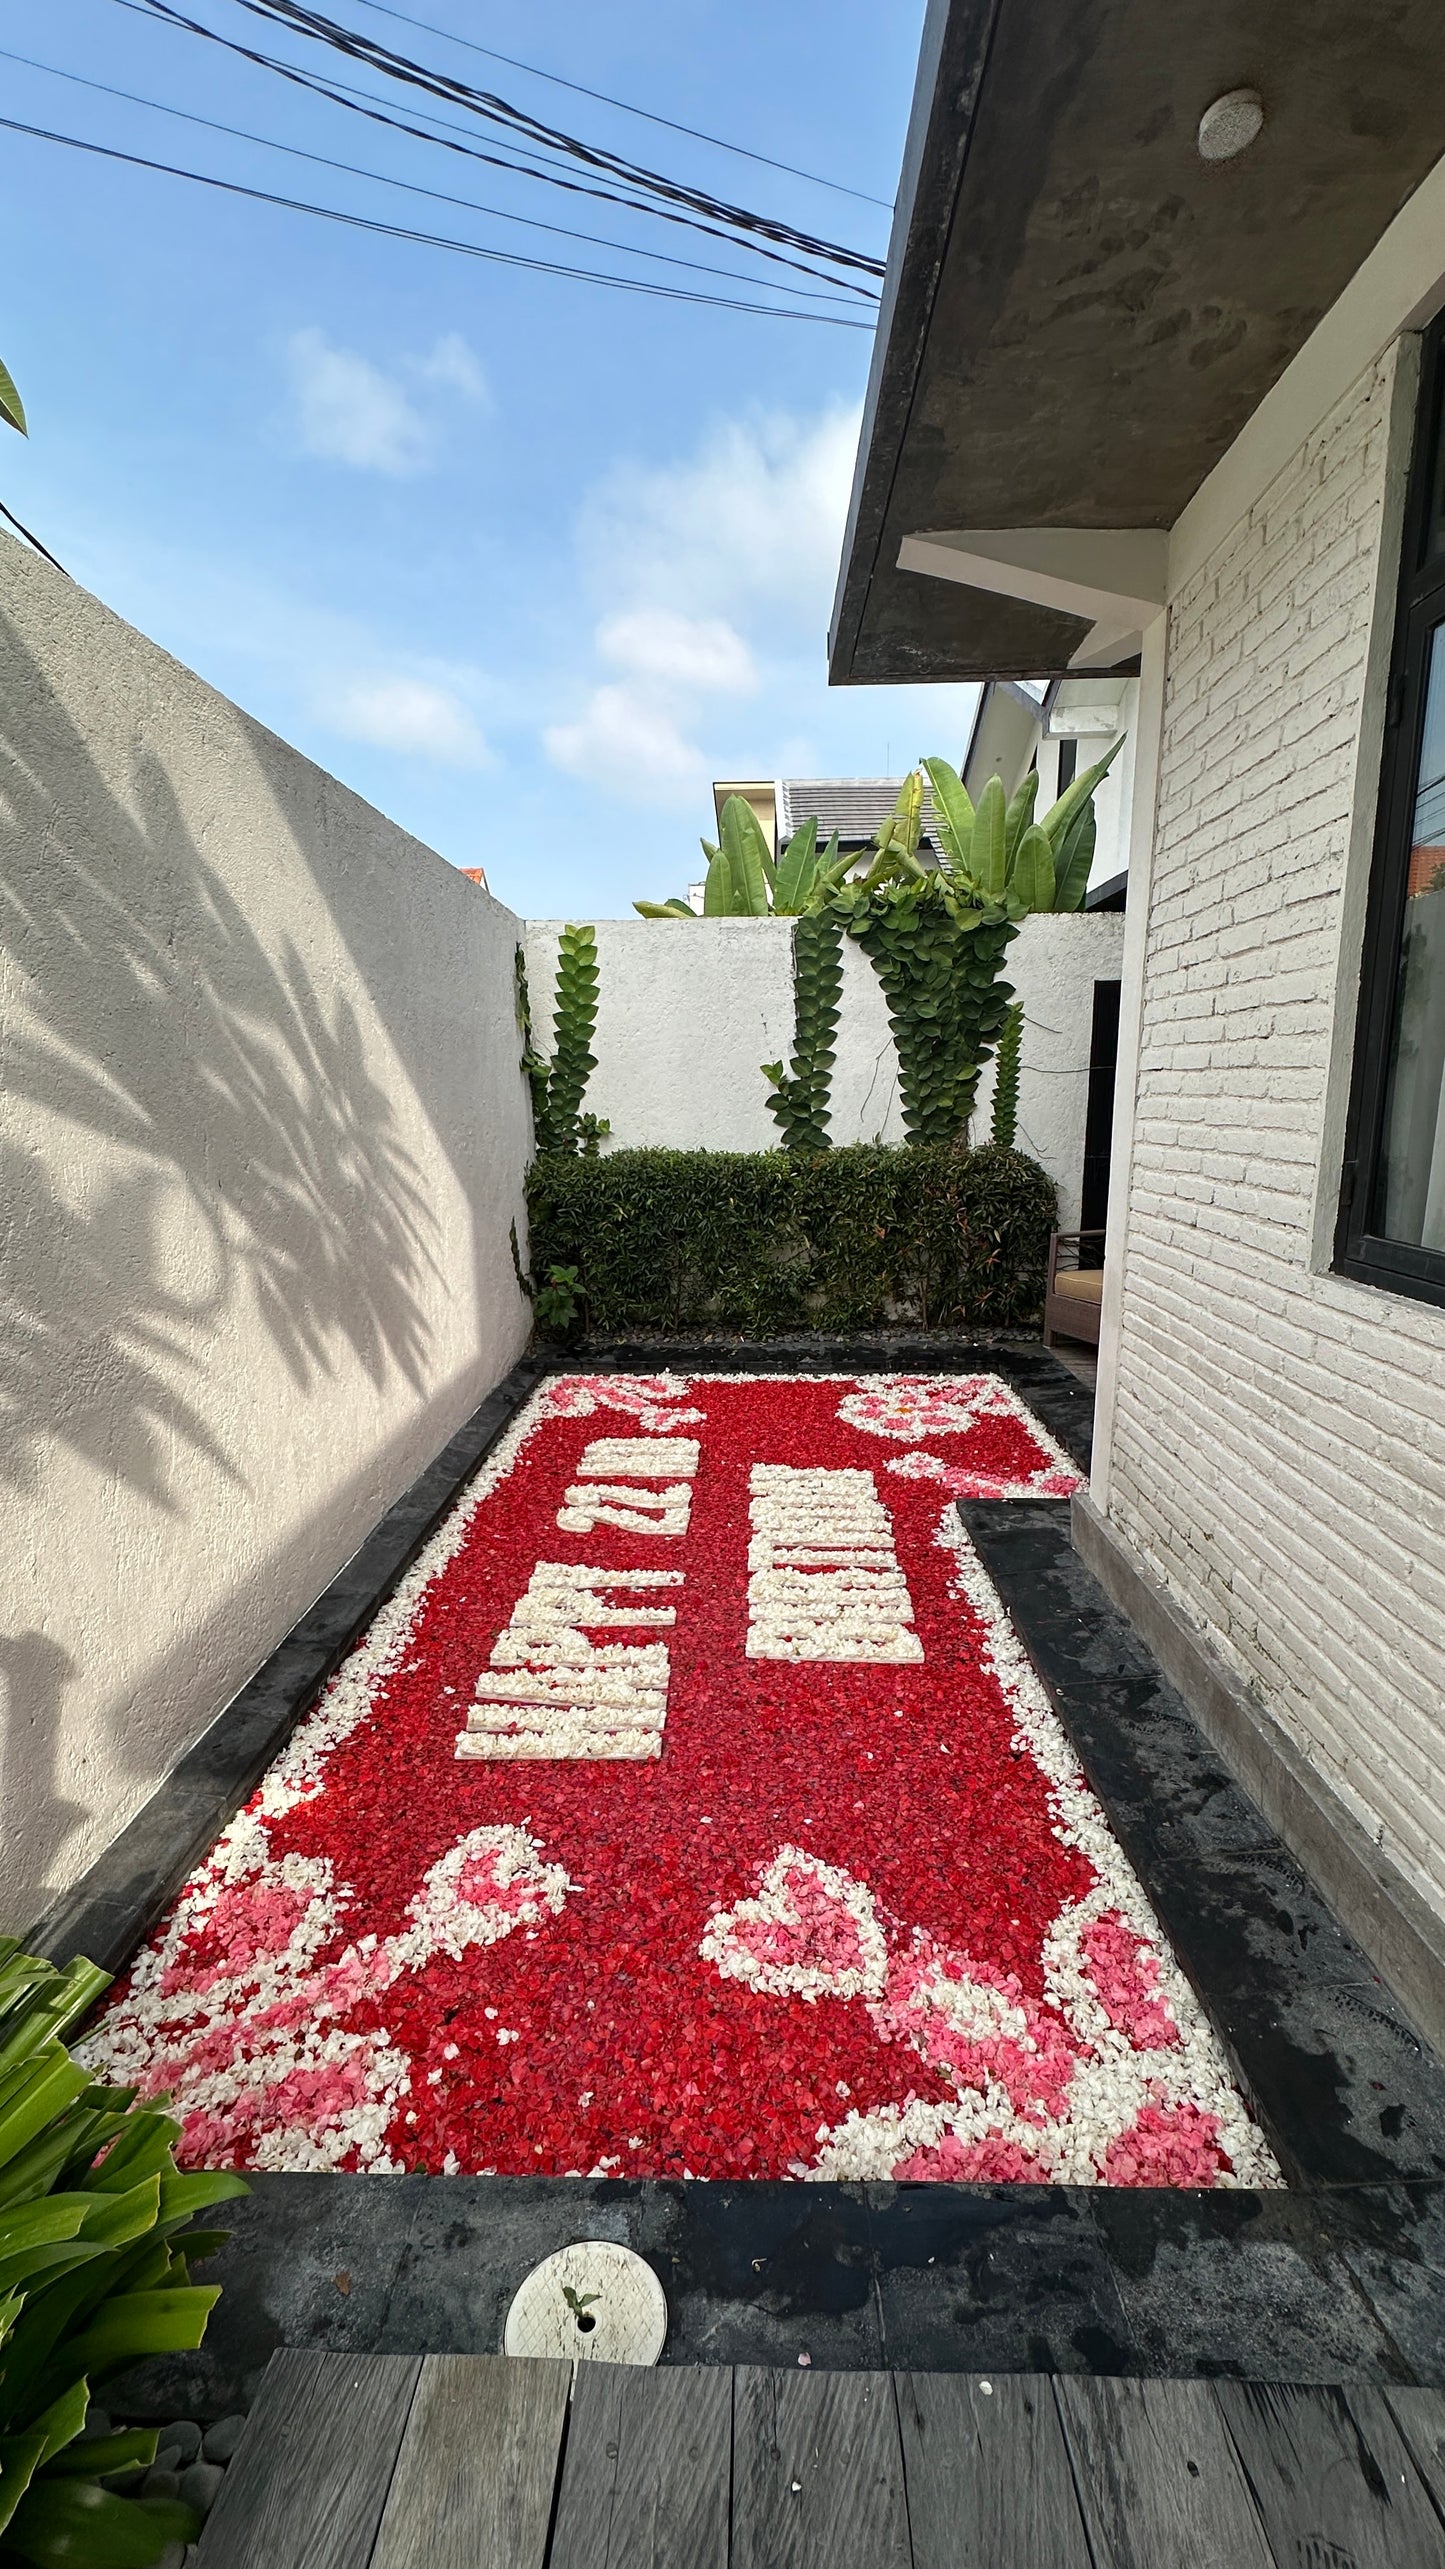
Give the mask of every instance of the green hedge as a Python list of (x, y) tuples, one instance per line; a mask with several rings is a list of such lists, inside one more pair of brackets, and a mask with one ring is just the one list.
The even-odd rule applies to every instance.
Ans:
[(1054, 1184), (1035, 1162), (1013, 1149), (861, 1145), (817, 1155), (632, 1149), (596, 1158), (540, 1156), (527, 1178), (533, 1277), (543, 1280), (554, 1265), (579, 1271), (588, 1329), (607, 1336), (638, 1328), (675, 1332), (721, 1327), (754, 1337), (802, 1327), (835, 1330), (903, 1323), (1000, 1329), (1032, 1323), (1041, 1311), (1048, 1239), (1057, 1217)]

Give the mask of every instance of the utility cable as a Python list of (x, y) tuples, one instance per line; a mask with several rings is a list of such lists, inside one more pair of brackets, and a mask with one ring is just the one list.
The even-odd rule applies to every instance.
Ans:
[[(516, 133), (581, 161), (584, 165), (694, 211), (841, 266), (881, 278), (884, 272), (881, 261), (790, 225), (733, 204), (543, 123), (499, 96), (424, 65), (350, 29), (299, 0), (234, 0), (234, 4), (265, 23), (286, 28), (402, 83), (461, 106)], [(159, 10), (165, 0), (151, 0)]]
[(181, 178), (240, 198), (306, 214), (374, 235), (446, 250), (515, 269), (570, 278), (628, 293), (765, 317), (775, 317), (857, 329), (870, 329), (872, 324), (849, 313), (805, 312), (781, 306), (747, 303), (683, 287), (617, 277), (608, 273), (530, 258), (281, 195), (7, 117), (0, 117), (0, 129), (19, 133), (135, 167)]
[(891, 204), (823, 175), (786, 163), (583, 85), (386, 5), (384, 0), (361, 0), (361, 5), (398, 22), (439, 37), (473, 53), (665, 129), (756, 164), (891, 213)]
[[(614, 249), (625, 256), (663, 263), (757, 287), (768, 282), (739, 271), (652, 250), (634, 244), (521, 215), (330, 157), (117, 87), (0, 47), (0, 61), (7, 60), (112, 98), (323, 167), (432, 200), (581, 243)], [(779, 286), (777, 290), (798, 293), (810, 300), (827, 300), (823, 294), (811, 294), (806, 287)]]
[[(527, 165), (536, 155), (510, 159), (471, 140), (452, 141), (408, 122), (374, 100), (374, 94), (335, 79), (324, 80), (274, 56), (253, 49), (188, 16), (165, 0), (115, 0), (115, 4), (150, 21), (187, 31), (306, 90), (386, 128), (512, 173), (541, 179), (566, 193), (577, 194), (673, 223), (844, 291), (876, 300), (873, 289), (836, 276), (711, 222), (562, 174), (550, 160), (534, 168)], [(429, 125), (446, 121), (428, 115)]]

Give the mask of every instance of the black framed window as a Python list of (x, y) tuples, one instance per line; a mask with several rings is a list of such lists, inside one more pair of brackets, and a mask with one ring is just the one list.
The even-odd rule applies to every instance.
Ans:
[(1445, 323), (1444, 318), (1426, 334), (1402, 558), (1401, 586), (1383, 763), (1375, 861), (1363, 962), (1355, 1073), (1336, 1258), (1340, 1272), (1445, 1305)]

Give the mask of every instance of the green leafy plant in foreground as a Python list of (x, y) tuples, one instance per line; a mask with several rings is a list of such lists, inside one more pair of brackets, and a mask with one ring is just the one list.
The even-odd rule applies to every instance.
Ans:
[(194, 2539), (200, 2521), (187, 2506), (128, 2494), (154, 2460), (158, 2436), (147, 2429), (83, 2439), (93, 2385), (143, 2358), (197, 2348), (219, 2288), (192, 2285), (187, 2258), (211, 2252), (224, 2234), (188, 2229), (197, 2212), (248, 2190), (234, 2174), (177, 2172), (173, 2153), (180, 2127), (167, 2114), (134, 2104), (134, 2092), (99, 2085), (71, 2058), (60, 2038), (84, 2017), (109, 1984), (109, 1976), (81, 1959), (61, 1971), (22, 1952), (15, 1938), (0, 1938), (0, 2564), (25, 2561), (47, 2569), (144, 2569), (173, 2541)]

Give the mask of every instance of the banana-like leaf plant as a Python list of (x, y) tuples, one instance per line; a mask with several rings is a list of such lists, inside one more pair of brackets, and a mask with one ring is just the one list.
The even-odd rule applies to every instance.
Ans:
[[(707, 865), (702, 916), (711, 917), (801, 916), (817, 905), (831, 882), (846, 873), (853, 858), (840, 858), (836, 834), (820, 852), (816, 817), (805, 820), (775, 862), (752, 806), (742, 796), (730, 796), (723, 805), (720, 842), (700, 841)], [(638, 900), (633, 905), (640, 916), (655, 919), (689, 919), (698, 915), (684, 898), (674, 896), (662, 902)]]
[[(1117, 740), (1104, 757), (1075, 780), (1040, 822), (1033, 818), (1038, 776), (1031, 772), (1010, 800), (995, 775), (974, 804), (956, 771), (943, 759), (929, 759), (905, 784), (894, 815), (879, 832), (867, 877), (840, 885), (832, 897), (849, 931), (869, 955), (883, 985), (899, 1060), (902, 1109), (909, 1140), (943, 1143), (966, 1136), (981, 1072), (1006, 1026), (1014, 990), (1001, 977), (1004, 954), (1024, 916), (1081, 908), (1094, 849), (1093, 794), (1121, 745)], [(924, 773), (931, 785), (939, 856), (932, 867), (918, 857)]]
[(191, 2284), (187, 2259), (211, 2251), (225, 2235), (188, 2228), (196, 2213), (248, 2189), (234, 2174), (179, 2174), (172, 2154), (181, 2129), (168, 2115), (135, 2105), (134, 2092), (95, 2084), (61, 2042), (109, 1985), (108, 1976), (81, 1959), (61, 1971), (22, 1952), (15, 1938), (0, 1938), (0, 2569), (22, 2562), (40, 2569), (145, 2569), (173, 2543), (194, 2539), (200, 2520), (184, 2505), (134, 2494), (156, 2455), (157, 2433), (132, 2429), (85, 2441), (83, 2432), (93, 2384), (146, 2356), (198, 2347), (218, 2289)]

